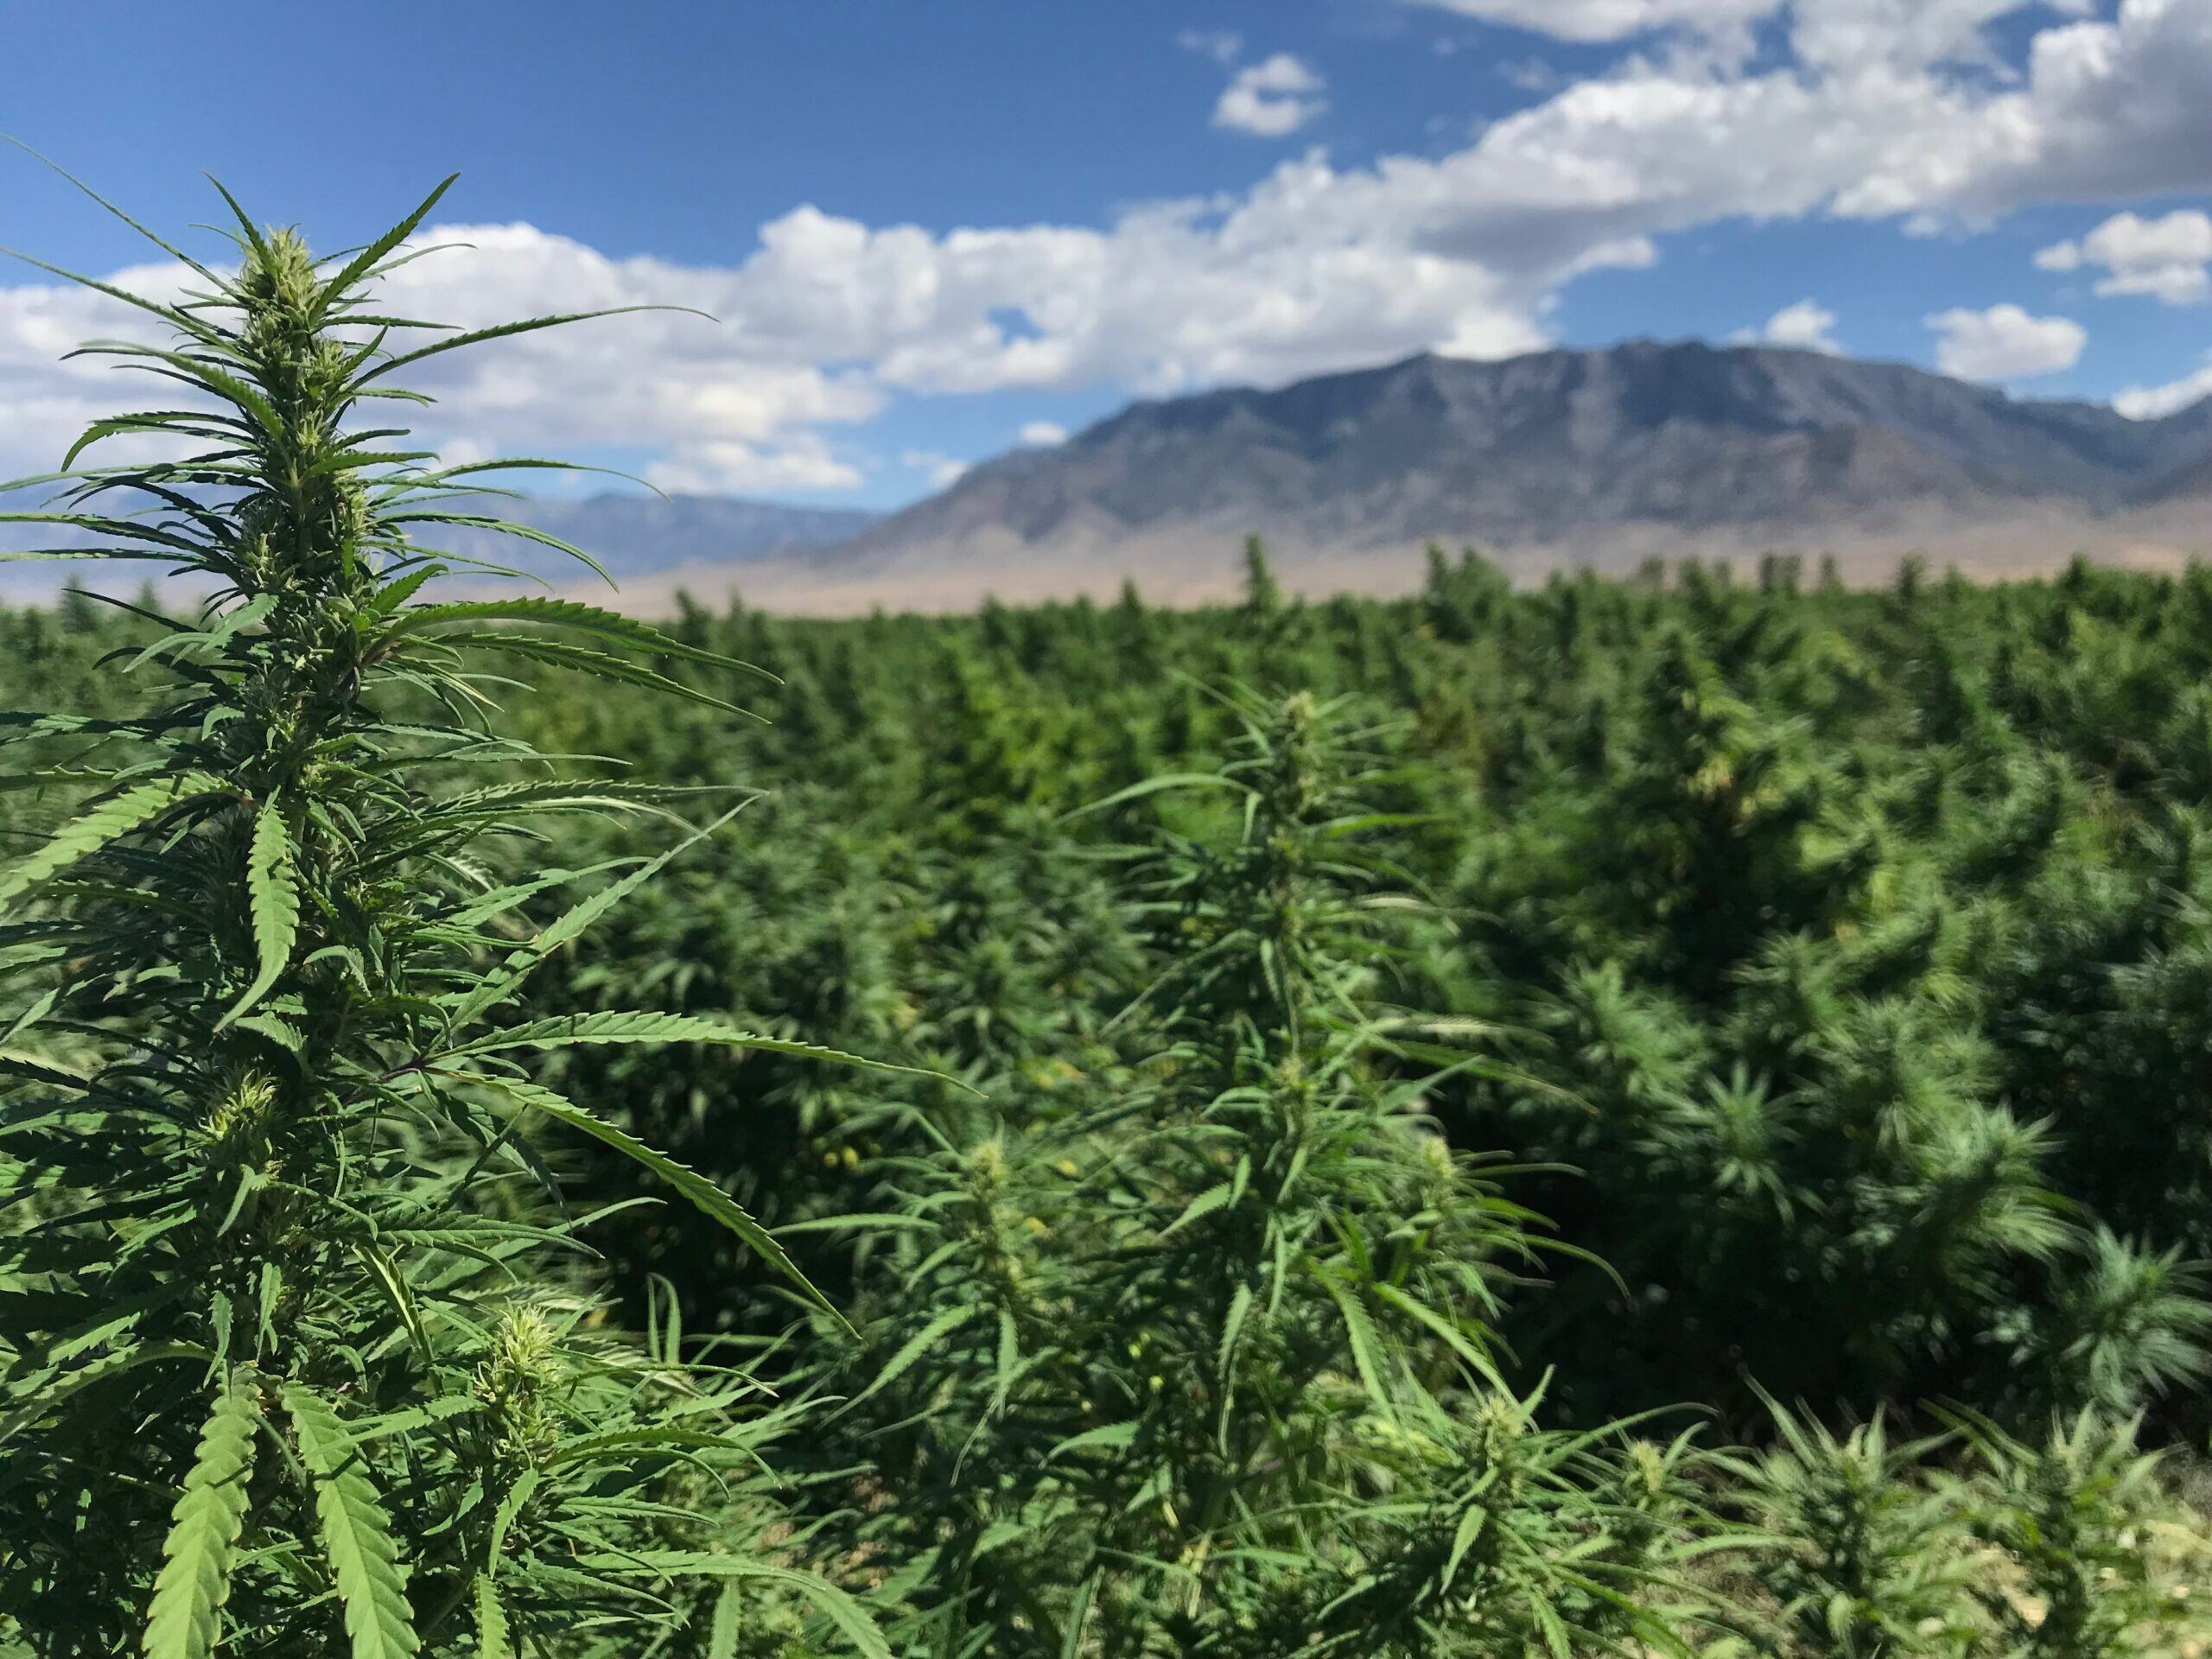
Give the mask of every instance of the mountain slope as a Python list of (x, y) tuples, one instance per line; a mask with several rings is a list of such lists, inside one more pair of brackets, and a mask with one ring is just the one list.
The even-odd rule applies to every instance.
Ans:
[(944, 493), (893, 516), (842, 550), (840, 563), (956, 563), (971, 545), (1003, 563), (1026, 547), (1041, 558), (1259, 531), (1308, 549), (1386, 548), (1433, 537), (1577, 556), (1641, 556), (1675, 541), (1785, 539), (1797, 544), (1902, 537), (1929, 539), (2010, 520), (2072, 526), (2179, 493), (2198, 494), (2212, 460), (2212, 403), (2156, 423), (2132, 423), (2102, 404), (2021, 399), (1909, 367), (1788, 350), (1635, 342), (1602, 352), (1550, 352), (1496, 363), (1425, 357), (1269, 391), (1230, 390), (1131, 407), (1053, 449), (1025, 451), (977, 467)]

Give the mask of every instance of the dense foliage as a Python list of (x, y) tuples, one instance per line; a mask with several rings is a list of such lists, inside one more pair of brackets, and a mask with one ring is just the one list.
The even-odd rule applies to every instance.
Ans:
[(74, 474), (39, 522), (91, 541), (106, 560), (158, 560), (213, 586), (188, 622), (137, 610), (151, 640), (112, 669), (133, 713), (13, 716), (8, 789), (73, 803), (0, 879), (9, 1011), (0, 1061), (0, 1180), (12, 1219), (0, 1276), (7, 1463), (0, 1485), (1, 1612), (35, 1654), (194, 1659), (211, 1651), (324, 1652), (343, 1635), (356, 1659), (459, 1649), (622, 1651), (690, 1624), (686, 1583), (796, 1585), (880, 1651), (861, 1614), (827, 1586), (777, 1567), (760, 1537), (782, 1514), (762, 1493), (757, 1445), (776, 1425), (741, 1374), (688, 1365), (668, 1332), (641, 1343), (601, 1328), (597, 1293), (570, 1265), (579, 1223), (532, 1199), (531, 1122), (597, 1139), (784, 1264), (771, 1238), (712, 1185), (527, 1075), (517, 1058), (567, 1046), (683, 1041), (811, 1050), (652, 1010), (549, 1020), (517, 1017), (516, 994), (534, 971), (657, 862), (598, 868), (613, 883), (532, 933), (500, 925), (575, 878), (563, 870), (501, 880), (498, 849), (567, 816), (642, 814), (700, 791), (560, 777), (524, 745), (481, 729), (482, 655), (519, 655), (626, 684), (660, 677), (563, 635), (682, 653), (652, 629), (584, 606), (426, 597), (442, 566), (413, 538), (458, 523), (468, 467), (442, 467), (347, 421), (397, 369), (471, 340), (467, 335), (395, 353), (366, 295), (436, 195), (392, 232), (340, 262), (315, 262), (296, 236), (238, 220), (242, 266), (179, 306), (143, 303), (175, 333), (176, 346), (99, 348), (197, 393), (195, 406), (103, 422), (77, 447), (150, 436), (189, 454)]
[(1250, 546), (1244, 605), (1187, 614), (1122, 602), (823, 623), (693, 607), (654, 629), (575, 602), (455, 593), (438, 526), (485, 522), (479, 467), (442, 467), (358, 412), (409, 359), (368, 312), (417, 216), (367, 251), (323, 263), (239, 217), (240, 270), (162, 315), (179, 345), (131, 359), (194, 388), (196, 412), (130, 416), (89, 435), (196, 439), (200, 454), (58, 480), (57, 523), (204, 578), (196, 590), (0, 612), (0, 707), (11, 708), (0, 1031), (0, 1652), (268, 1653), (799, 1656), (856, 1648), (946, 1659), (1672, 1652), (2082, 1656), (2193, 1649), (2204, 1530), (2183, 1501), (2212, 1315), (2198, 1264), (2212, 1249), (2212, 572), (2170, 580), (2077, 568), (2058, 582), (1980, 589), (1907, 567), (1892, 593), (1852, 594), (1783, 561), (1512, 589), (1477, 556), (1443, 557), (1410, 600), (1295, 601)]

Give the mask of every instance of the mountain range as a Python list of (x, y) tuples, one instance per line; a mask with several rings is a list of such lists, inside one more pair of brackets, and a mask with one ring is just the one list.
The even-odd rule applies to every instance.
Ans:
[[(489, 502), (477, 510), (529, 524), (588, 551), (619, 580), (678, 568), (735, 563), (845, 543), (875, 524), (881, 515), (861, 510), (786, 505), (739, 498), (706, 495), (607, 493), (578, 499), (541, 498), (512, 503)], [(491, 530), (448, 530), (440, 532), (437, 544), (463, 556), (487, 560), (559, 579), (575, 575), (575, 562), (559, 552)]]
[(1860, 566), (1916, 549), (1983, 566), (2031, 566), (2080, 548), (2126, 558), (2190, 545), (2212, 501), (2212, 399), (2155, 422), (2129, 420), (2102, 404), (2022, 398), (1910, 367), (1796, 350), (1637, 341), (1601, 351), (1554, 351), (1487, 363), (1429, 355), (1268, 391), (1234, 389), (1134, 405), (1051, 449), (1020, 451), (976, 467), (944, 493), (884, 519), (826, 557), (843, 581), (867, 571), (906, 588), (926, 572), (1001, 571), (1026, 588), (1081, 563), (1166, 577), (1203, 550), (1225, 575), (1237, 537), (1260, 532), (1291, 563), (1345, 572), (1365, 556), (1403, 556), (1427, 540), (1478, 544), (1522, 575), (1580, 563), (1622, 569), (1649, 556), (1746, 553), (1770, 549), (1828, 551)]
[[(1229, 389), (1134, 404), (1055, 446), (1023, 448), (976, 466), (944, 491), (889, 516), (716, 497), (619, 493), (514, 504), (511, 515), (591, 550), (623, 582), (626, 604), (662, 610), (679, 588), (711, 599), (732, 589), (777, 608), (837, 613), (872, 607), (966, 608), (988, 593), (1012, 601), (1112, 593), (1127, 578), (1169, 601), (1211, 597), (1233, 587), (1242, 538), (1261, 534), (1287, 582), (1310, 592), (1401, 588), (1416, 579), (1425, 543), (1475, 544), (1523, 579), (1581, 564), (1620, 571), (1652, 557), (1739, 557), (1772, 550), (1834, 555), (1849, 575), (1875, 580), (1912, 550), (1988, 575), (2032, 572), (2081, 551), (2120, 562), (2171, 566), (2212, 539), (2212, 398), (2159, 420), (2131, 421), (2103, 404), (2018, 397), (1912, 367), (1783, 348), (1633, 341), (1604, 350), (1551, 351), (1492, 362), (1425, 356), (1268, 390)], [(575, 573), (560, 556), (484, 531), (443, 537), (452, 552), (524, 565), (558, 582)]]
[[(704, 582), (706, 590), (729, 586), (731, 569), (749, 560), (785, 557), (849, 541), (877, 522), (881, 515), (860, 510), (790, 505), (722, 496), (608, 492), (587, 497), (509, 499), (493, 496), (452, 503), (454, 509), (521, 522), (587, 551), (626, 588), (639, 582), (649, 591), (661, 575), (672, 570), (722, 573)], [(558, 550), (486, 528), (447, 526), (421, 537), (447, 553), (529, 572), (557, 586), (588, 582), (603, 596), (605, 587)], [(160, 567), (71, 563), (0, 564), (0, 598), (36, 598), (72, 579), (109, 588), (132, 587)], [(76, 544), (83, 539), (38, 527), (0, 525), (0, 548)], [(0, 507), (34, 511), (44, 505), (44, 492), (29, 489), (0, 497)]]

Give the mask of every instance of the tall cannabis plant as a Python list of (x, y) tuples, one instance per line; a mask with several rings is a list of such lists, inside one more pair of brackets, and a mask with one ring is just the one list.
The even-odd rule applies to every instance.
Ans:
[[(12, 814), (0, 965), (0, 1635), (41, 1656), (302, 1654), (628, 1652), (709, 1621), (724, 1653), (746, 1609), (792, 1590), (864, 1649), (881, 1646), (850, 1603), (757, 1548), (776, 1515), (747, 1474), (773, 1422), (748, 1409), (743, 1378), (686, 1369), (670, 1333), (643, 1347), (604, 1331), (586, 1280), (554, 1262), (579, 1230), (538, 1199), (540, 1131), (587, 1137), (634, 1160), (779, 1266), (784, 1253), (720, 1190), (529, 1075), (531, 1058), (563, 1046), (673, 1041), (821, 1053), (692, 1017), (614, 1011), (531, 1020), (513, 1006), (533, 969), (674, 855), (576, 872), (511, 857), (549, 817), (668, 812), (684, 791), (571, 775), (480, 723), (497, 684), (486, 659), (568, 670), (737, 711), (638, 659), (687, 664), (712, 683), (737, 665), (607, 611), (548, 598), (440, 599), (437, 537), (462, 526), (553, 540), (469, 509), (477, 474), (538, 461), (443, 467), (364, 409), (429, 401), (397, 385), (404, 372), (458, 347), (582, 319), (552, 316), (463, 334), (378, 314), (375, 290), (444, 187), (396, 227), (350, 255), (319, 261), (292, 231), (264, 232), (238, 210), (234, 274), (168, 249), (200, 286), (174, 304), (73, 277), (158, 320), (173, 341), (93, 348), (162, 380), (175, 405), (95, 423), (63, 463), (112, 438), (188, 457), (62, 473), (46, 511), (8, 515), (73, 544), (16, 556), (151, 562), (194, 579), (188, 620), (139, 610), (154, 640), (119, 665), (148, 683), (129, 718), (5, 715), (16, 798), (59, 803), (43, 835)], [(561, 887), (589, 875), (592, 896), (533, 927)], [(756, 1583), (742, 1605), (712, 1590)]]
[(1526, 1219), (1419, 1109), (1440, 1071), (1478, 1065), (1426, 1020), (1390, 1012), (1376, 1000), (1394, 942), (1385, 923), (1408, 912), (1373, 840), (1392, 770), (1351, 704), (1299, 695), (1226, 701), (1241, 729), (1231, 756), (1214, 772), (1166, 775), (1100, 804), (1165, 804), (1198, 831), (1125, 853), (1137, 915), (1162, 948), (1122, 1029), (1143, 1060), (1067, 1084), (1074, 1109), (1043, 1103), (972, 1141), (891, 1163), (884, 1193), (899, 1230), (857, 1274), (864, 1352), (828, 1383), (847, 1399), (826, 1421), (831, 1469), (854, 1469), (820, 1537), (883, 1574), (886, 1599), (904, 1601), (906, 1652), (1100, 1659), (1274, 1659), (1288, 1653), (1433, 1656), (1535, 1651), (1554, 1637), (1584, 1648), (1679, 1647), (1675, 1595), (1653, 1593), (1694, 1532), (1686, 1449), (1626, 1448), (1624, 1434), (1552, 1434), (1496, 1379), (1492, 1285), (1527, 1258)]

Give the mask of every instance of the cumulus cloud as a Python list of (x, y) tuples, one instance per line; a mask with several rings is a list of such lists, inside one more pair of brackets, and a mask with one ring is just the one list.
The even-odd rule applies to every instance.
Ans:
[[(415, 379), (439, 402), (415, 417), (429, 439), (531, 453), (615, 444), (655, 451), (653, 481), (682, 489), (832, 489), (859, 481), (860, 467), (836, 434), (874, 418), (893, 393), (977, 393), (1012, 388), (1109, 385), (1157, 395), (1227, 381), (1279, 382), (1430, 346), (1497, 356), (1544, 343), (1535, 314), (1545, 289), (1572, 266), (1648, 260), (1649, 247), (1624, 243), (1513, 273), (1417, 247), (1386, 218), (1318, 231), (1301, 223), (1300, 206), (1332, 197), (1344, 178), (1317, 156), (1281, 169), (1243, 203), (1174, 202), (1144, 207), (1105, 229), (1046, 226), (931, 232), (911, 226), (875, 227), (801, 207), (764, 226), (752, 257), (734, 267), (687, 267), (650, 258), (613, 259), (579, 242), (524, 225), (444, 226), (420, 238), (444, 250), (395, 272), (385, 296), (392, 311), (477, 327), (524, 315), (643, 303), (693, 308), (717, 320), (671, 313), (610, 318), (435, 359)], [(56, 360), (80, 339), (146, 332), (146, 319), (96, 294), (47, 284), (0, 289), (0, 477), (50, 466), (78, 428), (130, 394), (104, 365)], [(120, 272), (124, 284), (174, 293), (181, 271)]]
[[(43, 284), (0, 289), (0, 480), (51, 468), (76, 435), (92, 420), (113, 412), (118, 395), (128, 397), (134, 384), (150, 404), (173, 400), (154, 397), (155, 381), (139, 376), (118, 377), (111, 359), (88, 357), (62, 362), (63, 355), (89, 339), (143, 335), (143, 314), (87, 289)], [(152, 299), (171, 302), (183, 296), (188, 274), (181, 265), (162, 264), (131, 268), (114, 273), (109, 281)], [(118, 461), (133, 453), (118, 444), (106, 452)]]
[(1926, 325), (1938, 333), (1937, 365), (1945, 373), (1966, 379), (1999, 382), (2061, 372), (2077, 364), (2088, 339), (2085, 329), (2077, 322), (2061, 317), (2035, 318), (2017, 304), (2002, 304), (1980, 311), (1958, 308), (1928, 317)]
[(674, 493), (706, 493), (834, 491), (856, 487), (863, 480), (860, 468), (834, 454), (818, 435), (802, 432), (770, 447), (729, 441), (693, 441), (682, 445), (671, 459), (649, 464), (644, 477), (658, 488)]
[[(2030, 8), (2037, 0), (1410, 0), (1414, 3), (1577, 42), (1605, 43), (1664, 33), (1745, 42), (1752, 26), (1789, 14), (1790, 44), (1802, 63), (1824, 67), (1877, 61), (1926, 66), (1941, 61), (1988, 63), (1992, 59), (1982, 36), (1991, 22)], [(2096, 0), (2044, 0), (2040, 9), (2080, 16), (2094, 15)]]
[(2106, 220), (2080, 241), (2066, 241), (2042, 250), (2034, 260), (2041, 270), (2065, 272), (2094, 265), (2107, 273), (2095, 285), (2101, 296), (2149, 296), (2177, 306), (2212, 299), (2212, 216), (2200, 210), (2183, 210), (2151, 220), (2126, 212)]
[(1056, 423), (1040, 420), (1024, 423), (1020, 431), (1020, 440), (1025, 445), (1051, 447), (1065, 443), (1070, 435), (1066, 428)]
[(1759, 328), (1742, 330), (1734, 338), (1740, 343), (1758, 343), (1836, 354), (1843, 350), (1833, 332), (1839, 320), (1835, 314), (1810, 298), (1779, 310)]
[(1573, 41), (1597, 42), (1617, 41), (1672, 27), (1687, 27), (1719, 32), (1735, 28), (1777, 11), (1783, 0), (1414, 0), (1415, 3)]
[(2159, 386), (2128, 388), (2113, 398), (2113, 406), (2122, 416), (2139, 420), (2158, 419), (2189, 408), (2212, 395), (2212, 359), (2209, 359), (2205, 365), (2178, 381)]
[(1217, 103), (1212, 119), (1215, 126), (1260, 137), (1284, 137), (1300, 129), (1324, 111), (1325, 80), (1309, 66), (1291, 54), (1279, 53), (1239, 70)]

